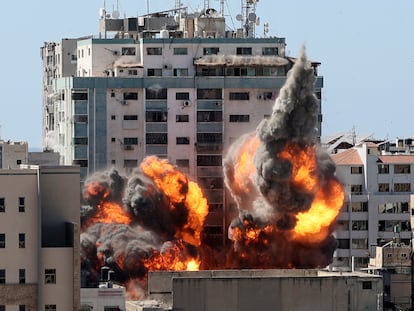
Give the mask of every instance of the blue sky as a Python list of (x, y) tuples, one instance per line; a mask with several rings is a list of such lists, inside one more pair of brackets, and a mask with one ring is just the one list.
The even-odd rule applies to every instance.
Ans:
[[(263, 23), (269, 23), (269, 35), (286, 38), (289, 56), (297, 56), (302, 45), (306, 46), (308, 58), (322, 63), (318, 73), (324, 77), (322, 109), (323, 117), (322, 136), (328, 136), (339, 132), (355, 130), (357, 134), (371, 134), (378, 139), (387, 138), (392, 140), (398, 137), (404, 138), (414, 136), (413, 118), (414, 114), (414, 42), (412, 34), (414, 21), (414, 0), (387, 1), (383, 0), (356, 1), (294, 0), (287, 1), (259, 0), (256, 11), (262, 22), (256, 31), (260, 36), (263, 32)], [(3, 72), (0, 87), (0, 137), (5, 140), (28, 141), (30, 148), (41, 147), (42, 79), (40, 48), (44, 42), (98, 34), (99, 8), (105, 4), (103, 0), (82, 0), (60, 1), (53, 0), (31, 1), (4, 1), (0, 23), (0, 31), (3, 43), (0, 52)], [(133, 16), (145, 14), (149, 3), (149, 11), (167, 10), (174, 7), (176, 1), (168, 0), (129, 1), (118, 0), (121, 16)], [(235, 17), (241, 10), (241, 0), (226, 0), (225, 11), (228, 26), (240, 27)], [(182, 0), (183, 6), (188, 6), (190, 10), (203, 8), (203, 1), (196, 0), (188, 1)], [(111, 11), (118, 3), (114, 0), (106, 0), (107, 11)], [(219, 9), (220, 1), (210, 0), (210, 6)]]

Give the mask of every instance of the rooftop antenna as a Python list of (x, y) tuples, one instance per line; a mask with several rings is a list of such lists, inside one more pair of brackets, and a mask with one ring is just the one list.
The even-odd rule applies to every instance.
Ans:
[(204, 12), (208, 11), (206, 10), (210, 8), (209, 0), (204, 0)]
[(257, 2), (260, 0), (241, 0), (241, 8), (242, 14), (239, 14), (236, 18), (236, 19), (241, 21), (241, 27), (245, 29), (244, 30), (245, 37), (255, 37), (255, 26), (260, 24), (260, 20), (258, 16), (257, 18), (256, 12), (256, 8)]
[(149, 5), (149, 0), (147, 0), (147, 15), (149, 15), (149, 10), (150, 12)]

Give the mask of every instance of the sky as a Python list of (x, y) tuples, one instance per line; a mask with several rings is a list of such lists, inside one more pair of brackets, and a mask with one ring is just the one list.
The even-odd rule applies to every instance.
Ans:
[[(286, 38), (288, 56), (298, 56), (301, 48), (304, 44), (309, 60), (321, 62), (318, 73), (325, 79), (322, 94), (322, 136), (330, 136), (338, 133), (355, 131), (358, 135), (371, 135), (376, 139), (391, 139), (414, 137), (414, 55), (413, 24), (414, 0), (387, 1), (383, 0), (314, 1), (300, 0), (279, 1), (269, 0), (259, 0), (256, 11), (261, 23), (256, 29), (257, 36), (263, 36), (263, 23), (269, 23), (269, 31), (266, 35)], [(0, 50), (3, 72), (0, 84), (0, 138), (4, 140), (27, 141), (30, 149), (41, 147), (42, 125), (42, 62), (40, 56), (40, 48), (44, 42), (59, 41), (63, 38), (73, 38), (98, 34), (99, 9), (106, 4), (107, 12), (117, 8), (123, 18), (174, 8), (176, 0), (152, 0), (142, 1), (120, 0), (22, 1), (4, 1), (0, 23), (0, 32), (3, 44)], [(226, 0), (224, 13), (229, 27), (234, 28), (241, 27), (235, 16), (241, 12), (241, 0)], [(190, 11), (203, 8), (204, 1), (196, 0), (188, 1), (182, 0), (182, 5), (188, 7)], [(209, 0), (210, 7), (220, 10), (220, 0)]]

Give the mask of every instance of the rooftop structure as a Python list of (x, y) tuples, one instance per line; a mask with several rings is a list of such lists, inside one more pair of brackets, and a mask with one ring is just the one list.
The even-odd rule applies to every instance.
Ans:
[(273, 309), (288, 310), (309, 310), (310, 306), (318, 310), (382, 310), (382, 277), (363, 273), (344, 273), (313, 270), (289, 270), (223, 270), (188, 272), (150, 272), (149, 277), (149, 297), (160, 302), (159, 310), (167, 310), (168, 306), (173, 309), (188, 310), (217, 310), (222, 309), (234, 311), (251, 310), (256, 308), (267, 310)]

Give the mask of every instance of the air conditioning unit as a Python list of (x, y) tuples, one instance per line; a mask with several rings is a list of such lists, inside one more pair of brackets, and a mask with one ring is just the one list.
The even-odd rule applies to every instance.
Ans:
[(121, 104), (124, 105), (128, 105), (128, 104), (127, 100), (121, 100)]
[(164, 64), (164, 69), (172, 69), (172, 65), (170, 64)]
[(182, 102), (182, 106), (184, 107), (188, 107), (191, 106), (191, 102), (189, 100), (185, 100)]

